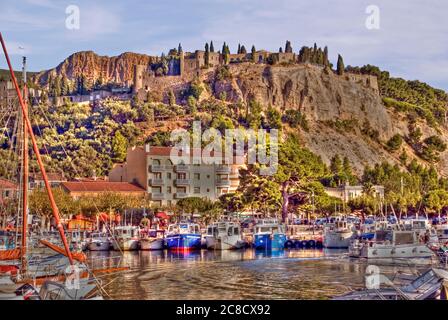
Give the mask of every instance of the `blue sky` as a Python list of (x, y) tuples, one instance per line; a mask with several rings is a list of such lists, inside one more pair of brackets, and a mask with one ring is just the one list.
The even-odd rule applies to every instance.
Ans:
[[(178, 0), (139, 0), (116, 1), (60, 0), (0, 0), (0, 29), (7, 41), (13, 63), (18, 68), (20, 64), (20, 56), (25, 53), (29, 58), (29, 68), (34, 71), (54, 67), (73, 52), (91, 50), (99, 54), (112, 56), (127, 51), (158, 55), (181, 42), (185, 51), (203, 48), (205, 41), (214, 40), (215, 48), (220, 49), (223, 41), (229, 43), (231, 51), (235, 51), (239, 41), (249, 49), (253, 43), (257, 49), (277, 50), (289, 39), (296, 53), (302, 45), (312, 45), (315, 41), (321, 46), (328, 45), (331, 59), (334, 63), (339, 52), (347, 65), (375, 64), (397, 76), (424, 81), (448, 91), (448, 24), (446, 20), (448, 1), (440, 0), (368, 0)], [(80, 30), (68, 30), (65, 26), (66, 15), (65, 10), (68, 5), (77, 5), (80, 9)], [(380, 30), (369, 30), (364, 26), (368, 15), (365, 11), (368, 5), (376, 5), (380, 10)], [(4, 58), (0, 62), (0, 67), (5, 67)]]

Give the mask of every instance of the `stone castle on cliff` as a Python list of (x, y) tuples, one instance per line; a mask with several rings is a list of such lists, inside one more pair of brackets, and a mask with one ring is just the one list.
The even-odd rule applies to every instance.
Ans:
[[(222, 66), (238, 64), (249, 63), (272, 65), (282, 65), (309, 64), (300, 61), (299, 55), (293, 52), (291, 48), (283, 52), (282, 48), (275, 53), (264, 50), (249, 52), (230, 53), (224, 54), (220, 52), (213, 52), (201, 50), (197, 50), (194, 52), (184, 52), (179, 43), (179, 48), (175, 53), (160, 57), (151, 65), (135, 65), (133, 78), (132, 93), (143, 99), (144, 99), (149, 91), (155, 91), (168, 85), (173, 86), (191, 81), (196, 78), (200, 77)], [(360, 82), (366, 86), (378, 91), (378, 85), (376, 76), (362, 74), (348, 73), (345, 75), (350, 81)], [(322, 65), (315, 65), (319, 67), (324, 68)]]

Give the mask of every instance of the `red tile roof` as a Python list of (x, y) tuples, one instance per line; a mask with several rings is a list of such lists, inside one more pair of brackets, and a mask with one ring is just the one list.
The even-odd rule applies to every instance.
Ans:
[[(47, 172), (47, 176), (49, 181), (65, 181), (67, 180), (62, 173), (52, 172)], [(41, 172), (37, 172), (35, 173), (31, 173), (30, 176), (32, 179), (37, 180), (43, 180), (43, 178)]]
[(4, 190), (7, 189), (16, 189), (18, 188), (16, 184), (8, 180), (4, 179), (0, 179), (0, 189)]
[(89, 182), (64, 182), (60, 185), (64, 188), (70, 192), (128, 192), (146, 192), (146, 190), (134, 184), (129, 183), (125, 182), (114, 182), (94, 181)]

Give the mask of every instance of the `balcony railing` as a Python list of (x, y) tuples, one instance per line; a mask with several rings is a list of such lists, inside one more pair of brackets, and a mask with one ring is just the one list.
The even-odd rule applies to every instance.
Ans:
[(187, 193), (183, 192), (179, 192), (175, 193), (175, 198), (178, 199), (186, 198), (188, 195)]
[(157, 178), (155, 179), (151, 179), (149, 180), (149, 184), (152, 186), (163, 185), (164, 183), (163, 179)]
[(231, 183), (230, 184), (230, 180), (219, 180), (219, 178), (216, 182), (216, 186), (223, 187), (229, 187)]
[(154, 200), (163, 200), (165, 197), (166, 196), (162, 193), (152, 193), (151, 195), (151, 199)]
[(188, 169), (189, 169), (187, 165), (183, 164), (178, 164), (180, 165), (176, 165), (174, 168), (176, 172), (179, 172), (188, 171)]
[(189, 185), (190, 183), (190, 179), (176, 179), (175, 182), (176, 185)]
[(231, 170), (230, 166), (224, 165), (220, 165), (216, 167), (216, 171), (217, 173), (230, 174)]
[(153, 172), (158, 172), (163, 171), (165, 170), (165, 166), (163, 165), (150, 165), (150, 171)]

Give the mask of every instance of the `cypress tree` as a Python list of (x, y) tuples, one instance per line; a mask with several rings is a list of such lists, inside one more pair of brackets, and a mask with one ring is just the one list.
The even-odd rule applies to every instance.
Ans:
[(247, 51), (244, 45), (242, 45), (240, 51), (241, 54), (247, 54)]
[(344, 64), (342, 56), (339, 54), (338, 53), (337, 68), (337, 74), (339, 75), (343, 75), (345, 67), (344, 68)]
[(256, 62), (256, 50), (254, 44), (251, 49), (251, 57), (253, 62)]
[(281, 46), (279, 49), (279, 53), (282, 53), (283, 52), (283, 48)]
[(211, 41), (210, 44), (210, 52), (214, 52), (214, 48), (213, 41)]
[(181, 51), (182, 53), (183, 51), (181, 44), (182, 43), (179, 43), (178, 48), (178, 52), (180, 55)]
[(324, 65), (327, 66), (329, 65), (328, 52), (328, 48), (326, 45), (324, 48)]
[(223, 43), (222, 52), (221, 50), (222, 54), (224, 54), (226, 53), (226, 42)]
[(204, 63), (207, 68), (209, 65), (209, 46), (207, 42), (205, 45), (205, 48)]
[(241, 47), (240, 42), (238, 45), (237, 54), (240, 54), (241, 52)]

